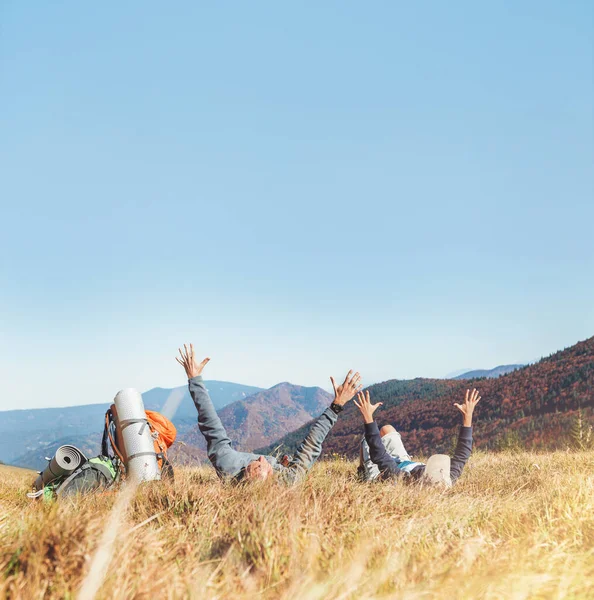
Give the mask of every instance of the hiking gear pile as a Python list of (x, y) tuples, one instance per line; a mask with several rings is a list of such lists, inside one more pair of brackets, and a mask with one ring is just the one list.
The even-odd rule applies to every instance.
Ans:
[(156, 480), (173, 477), (173, 468), (167, 457), (167, 451), (176, 439), (176, 429), (172, 422), (160, 413), (144, 409), (141, 395), (134, 388), (119, 391), (106, 413), (100, 455), (89, 459), (81, 450), (71, 445), (60, 446), (45, 468), (40, 472), (33, 485), (33, 491), (27, 497), (49, 500), (80, 493), (87, 493), (109, 488), (125, 476), (140, 481)]
[[(172, 422), (163, 415), (155, 411), (145, 410), (142, 406), (142, 414), (138, 410), (138, 399), (133, 396), (127, 395), (127, 399), (132, 399), (134, 411), (128, 410), (122, 414), (121, 410), (122, 402), (118, 402), (118, 398), (126, 389), (116, 395), (116, 402), (106, 411), (105, 424), (102, 445), (102, 453), (107, 456), (119, 459), (121, 465), (125, 465), (127, 475), (141, 481), (173, 477), (173, 468), (167, 457), (167, 451), (176, 439), (176, 429)], [(137, 417), (129, 417), (130, 413), (143, 416)]]
[(58, 448), (54, 457), (48, 460), (48, 465), (45, 470), (40, 473), (33, 485), (35, 491), (28, 494), (29, 498), (42, 498), (46, 500), (52, 500), (59, 497), (91, 492), (102, 488), (107, 488), (114, 484), (119, 478), (120, 473), (117, 462), (105, 456), (99, 456), (89, 459), (85, 456), (83, 452), (74, 446), (67, 445)]

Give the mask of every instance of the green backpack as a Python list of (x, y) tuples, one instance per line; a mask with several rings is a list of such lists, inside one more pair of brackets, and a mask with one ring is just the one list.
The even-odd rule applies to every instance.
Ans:
[(68, 476), (56, 479), (50, 482), (37, 492), (27, 494), (31, 498), (42, 498), (48, 502), (57, 498), (89, 493), (101, 489), (105, 489), (110, 487), (119, 480), (120, 471), (116, 460), (100, 455), (86, 461), (77, 469)]

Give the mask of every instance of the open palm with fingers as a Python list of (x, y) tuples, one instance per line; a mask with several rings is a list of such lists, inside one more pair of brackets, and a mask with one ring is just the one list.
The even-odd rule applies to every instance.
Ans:
[(481, 398), (478, 391), (475, 389), (471, 390), (466, 390), (465, 400), (462, 404), (454, 403), (454, 405), (463, 415), (463, 425), (469, 427), (472, 425), (472, 421), (473, 413), (477, 403), (479, 402)]
[(210, 360), (210, 357), (205, 358), (199, 363), (195, 360), (193, 344), (189, 343), (189, 347), (184, 343), (184, 349), (179, 348), (179, 353), (182, 358), (176, 356), (176, 360), (185, 370), (185, 372), (189, 380), (202, 374), (203, 369)]
[(350, 369), (344, 381), (341, 385), (337, 386), (333, 376), (330, 377), (335, 394), (334, 403), (340, 406), (344, 406), (347, 402), (353, 398), (356, 393), (360, 391), (361, 387), (361, 376), (357, 371), (353, 376), (353, 371)]
[(374, 412), (384, 403), (380, 402), (373, 405), (370, 400), (370, 395), (369, 391), (357, 393), (357, 400), (354, 401), (354, 403), (357, 407), (361, 413), (366, 424), (372, 423), (374, 420)]

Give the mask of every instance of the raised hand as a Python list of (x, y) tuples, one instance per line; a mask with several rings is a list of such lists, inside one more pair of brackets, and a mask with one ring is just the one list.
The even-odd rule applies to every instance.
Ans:
[(333, 377), (330, 377), (335, 394), (334, 403), (340, 406), (344, 406), (347, 402), (353, 398), (355, 394), (361, 390), (362, 385), (360, 385), (361, 377), (358, 372), (352, 375), (353, 371), (350, 369), (343, 383), (338, 387)]
[(467, 427), (472, 426), (472, 418), (475, 406), (480, 400), (479, 392), (474, 388), (471, 393), (470, 389), (466, 391), (465, 399), (463, 404), (454, 403), (454, 405), (463, 415), (463, 425)]
[(210, 360), (209, 356), (201, 361), (203, 362), (197, 363), (195, 359), (193, 346), (190, 342), (189, 349), (185, 343), (184, 346), (184, 351), (179, 347), (179, 352), (181, 359), (176, 356), (177, 361), (185, 370), (188, 379), (191, 379), (202, 374), (203, 369)]
[(361, 413), (366, 424), (372, 423), (374, 420), (373, 416), (375, 412), (383, 403), (371, 404), (369, 391), (357, 393), (357, 400), (354, 401), (354, 403), (358, 408)]

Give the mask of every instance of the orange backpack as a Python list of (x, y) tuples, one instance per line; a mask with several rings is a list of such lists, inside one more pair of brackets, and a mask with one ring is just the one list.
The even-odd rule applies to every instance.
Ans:
[(154, 442), (155, 451), (157, 455), (158, 463), (162, 471), (166, 463), (172, 469), (167, 457), (167, 450), (175, 441), (177, 433), (176, 428), (170, 420), (162, 414), (155, 411), (145, 410), (149, 426)]

